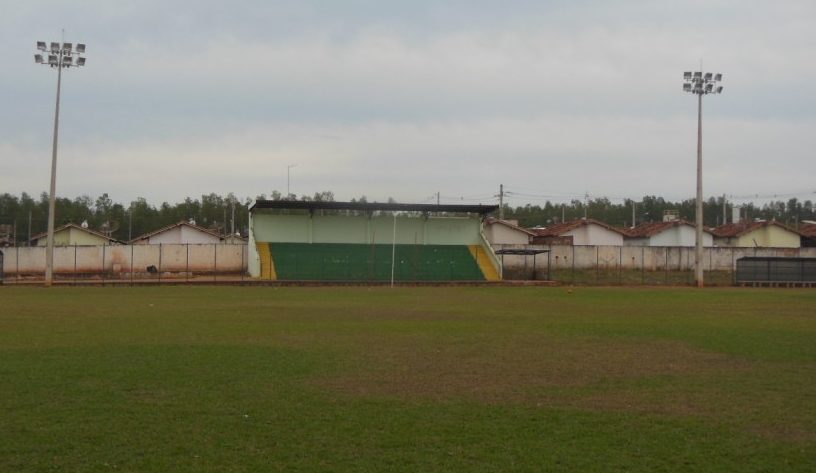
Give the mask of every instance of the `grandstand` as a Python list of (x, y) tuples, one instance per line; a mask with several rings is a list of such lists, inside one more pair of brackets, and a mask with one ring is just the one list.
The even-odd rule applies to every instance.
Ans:
[(341, 281), (380, 282), (389, 280), (408, 282), (471, 281), (496, 281), (501, 279), (501, 265), (483, 232), (483, 220), (486, 215), (496, 210), (498, 206), (468, 205), (437, 205), (351, 202), (319, 202), (258, 200), (250, 208), (249, 256), (248, 269), (251, 276), (261, 279), (285, 281)]

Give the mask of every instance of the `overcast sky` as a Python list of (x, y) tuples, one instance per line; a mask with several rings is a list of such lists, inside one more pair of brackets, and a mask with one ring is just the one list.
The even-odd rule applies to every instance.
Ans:
[(63, 74), (57, 193), (61, 196), (109, 194), (115, 201), (127, 202), (141, 195), (154, 204), (212, 192), (251, 196), (287, 188), (287, 166), (291, 164), (291, 191), (300, 195), (331, 189), (339, 201), (366, 195), (370, 200), (427, 201), (438, 191), (446, 203), (490, 203), (503, 183), (513, 205), (568, 200), (586, 194), (616, 199), (654, 194), (680, 200), (695, 193), (696, 97), (682, 92), (682, 71), (700, 69), (724, 73), (724, 94), (703, 98), (705, 195), (774, 195), (816, 200), (816, 1), (800, 1), (532, 1), (440, 0), (258, 1), (77, 0), (69, 1), (0, 0), (0, 37), (5, 51), (0, 79), (0, 193), (38, 193), (48, 188), (57, 71), (33, 63), (36, 40), (58, 41), (63, 27), (66, 41), (87, 43), (87, 67)]

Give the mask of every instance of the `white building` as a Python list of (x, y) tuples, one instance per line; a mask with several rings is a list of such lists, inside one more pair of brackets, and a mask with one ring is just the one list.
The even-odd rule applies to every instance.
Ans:
[[(672, 247), (691, 247), (696, 245), (696, 234), (695, 225), (684, 220), (672, 220), (674, 221), (653, 222), (641, 224), (634, 228), (628, 230), (624, 242), (625, 246), (649, 246)], [(703, 246), (708, 247), (714, 246), (712, 233), (708, 230), (704, 228), (703, 235)]]
[(525, 245), (530, 244), (532, 239), (536, 235), (532, 231), (519, 227), (516, 220), (504, 220), (492, 218), (486, 218), (484, 224), (484, 232), (487, 239), (491, 245), (498, 245), (510, 244)]
[(623, 246), (625, 234), (623, 230), (593, 219), (581, 219), (552, 225), (544, 228), (535, 228), (531, 230), (536, 234), (532, 243), (541, 244), (589, 245), (604, 246)]
[(180, 222), (140, 236), (131, 241), (130, 244), (138, 245), (149, 244), (217, 244), (222, 241), (222, 237), (218, 234), (189, 222)]

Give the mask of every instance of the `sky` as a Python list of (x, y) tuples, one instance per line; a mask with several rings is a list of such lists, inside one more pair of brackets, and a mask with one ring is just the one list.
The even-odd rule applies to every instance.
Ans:
[(811, 0), (563, 1), (412, 0), (256, 1), (76, 0), (70, 1), (0, 0), (0, 39), (6, 47), (0, 83), (0, 192), (40, 194), (49, 186), (57, 71), (34, 63), (35, 41), (67, 41), (87, 44), (87, 66), (63, 73), (60, 119), (57, 195), (68, 197), (106, 194), (123, 204), (141, 196), (154, 204), (214, 193), (250, 197), (288, 189), (299, 195), (331, 190), (339, 201), (366, 196), (370, 201), (431, 202), (438, 192), (443, 203), (495, 203), (502, 183), (511, 206), (602, 197), (615, 201), (655, 194), (674, 200), (694, 197), (696, 186), (697, 96), (682, 92), (682, 72), (701, 69), (723, 73), (723, 94), (703, 97), (704, 188), (706, 197), (726, 195), (735, 201), (797, 198), (816, 200), (816, 60), (816, 3)]

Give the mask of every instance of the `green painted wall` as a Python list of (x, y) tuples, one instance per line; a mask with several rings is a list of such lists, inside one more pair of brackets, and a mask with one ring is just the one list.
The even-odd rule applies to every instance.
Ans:
[(484, 276), (466, 245), (406, 245), (376, 244), (316, 243), (271, 243), (269, 245), (278, 280), (361, 281), (389, 281), (392, 273), (392, 250), (394, 254), (394, 280), (399, 281), (484, 281)]
[[(392, 244), (394, 228), (394, 218), (388, 215), (370, 217), (362, 216), (313, 215), (283, 215), (254, 212), (252, 217), (254, 238), (258, 242), (279, 242), (302, 243)], [(397, 216), (396, 244), (455, 245), (465, 245), (480, 244), (479, 234), (481, 223), (478, 216), (466, 217), (432, 217), (427, 219), (420, 217)]]

